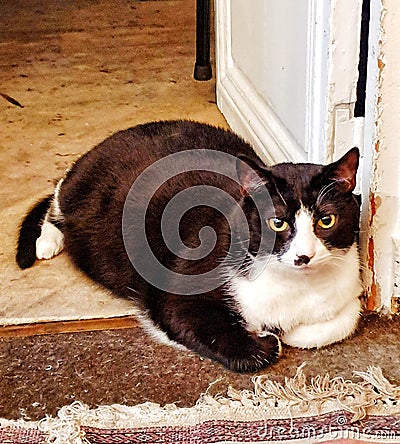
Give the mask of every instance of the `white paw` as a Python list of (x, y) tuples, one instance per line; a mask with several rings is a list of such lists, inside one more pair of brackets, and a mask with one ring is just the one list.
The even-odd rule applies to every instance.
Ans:
[(285, 344), (295, 347), (302, 348), (317, 348), (325, 345), (322, 341), (321, 343), (322, 324), (315, 324), (313, 325), (302, 325), (295, 327), (283, 335), (282, 340)]
[(36, 240), (36, 257), (39, 259), (49, 259), (58, 254), (62, 251), (64, 243), (64, 238), (63, 234), (56, 226), (49, 222), (44, 222), (42, 226), (41, 232), (41, 236)]
[(302, 348), (318, 348), (333, 343), (341, 341), (349, 336), (355, 331), (360, 315), (361, 304), (357, 296), (354, 299), (350, 300), (341, 312), (331, 319), (317, 323), (308, 325), (302, 324), (295, 327), (284, 334), (281, 340), (285, 343), (292, 346)]

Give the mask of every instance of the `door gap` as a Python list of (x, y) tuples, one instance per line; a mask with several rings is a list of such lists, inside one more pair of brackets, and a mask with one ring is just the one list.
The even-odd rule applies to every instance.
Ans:
[(370, 18), (370, 0), (363, 0), (362, 9), (361, 29), (360, 34), (360, 50), (358, 70), (359, 72), (359, 76), (357, 84), (357, 92), (356, 90), (357, 97), (354, 110), (354, 117), (365, 117), (366, 86), (367, 82), (368, 47)]

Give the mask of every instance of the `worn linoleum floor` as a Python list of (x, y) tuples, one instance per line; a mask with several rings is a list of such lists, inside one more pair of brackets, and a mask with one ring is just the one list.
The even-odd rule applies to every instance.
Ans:
[[(130, 305), (114, 299), (89, 283), (69, 263), (65, 255), (22, 272), (16, 267), (13, 257), (18, 223), (22, 215), (35, 199), (51, 191), (53, 181), (82, 153), (113, 132), (150, 120), (188, 118), (227, 127), (215, 104), (215, 82), (197, 82), (193, 80), (195, 12), (195, 0), (148, 1), (120, 0), (113, 2), (97, 0), (55, 2), (48, 0), (0, 0), (0, 92), (16, 99), (23, 107), (16, 106), (0, 97), (0, 135), (1, 223), (0, 256), (1, 260), (0, 315), (3, 324), (36, 319), (70, 319), (129, 314)], [(138, 328), (0, 339), (0, 417), (41, 419), (45, 414), (54, 415), (61, 406), (79, 400), (94, 407), (101, 404), (120, 403), (131, 405), (147, 401), (163, 404), (173, 402), (180, 406), (191, 406), (212, 382), (211, 392), (224, 394), (229, 383), (237, 388), (252, 388), (251, 375), (236, 375), (197, 355), (156, 344)], [(352, 377), (352, 372), (366, 370), (369, 365), (379, 365), (390, 381), (400, 384), (400, 320), (364, 316), (356, 335), (349, 340), (320, 350), (299, 350), (286, 347), (280, 362), (262, 372), (279, 381), (294, 375), (296, 368), (305, 361), (308, 376), (328, 373), (332, 376)]]

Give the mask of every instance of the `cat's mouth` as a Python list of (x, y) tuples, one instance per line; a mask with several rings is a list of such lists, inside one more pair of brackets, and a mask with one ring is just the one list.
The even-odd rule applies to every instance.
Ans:
[(304, 274), (311, 274), (316, 272), (318, 268), (319, 267), (316, 267), (314, 263), (310, 264), (305, 264), (297, 265), (291, 262), (284, 261), (280, 262), (288, 269), (297, 273)]
[(296, 270), (300, 273), (307, 274), (311, 274), (315, 272), (316, 270), (316, 268), (311, 265), (307, 264), (302, 264), (304, 265), (296, 266), (298, 265), (293, 265), (291, 269)]
[(331, 269), (332, 264), (330, 264), (323, 260), (318, 260), (307, 264), (297, 265), (293, 263), (285, 263), (286, 267), (290, 269), (294, 273), (298, 275), (309, 275), (323, 272), (325, 270)]

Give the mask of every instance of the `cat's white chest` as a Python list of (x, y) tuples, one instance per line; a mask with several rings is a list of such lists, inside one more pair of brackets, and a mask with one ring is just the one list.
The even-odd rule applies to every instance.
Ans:
[(239, 305), (242, 314), (246, 320), (250, 331), (259, 331), (266, 327), (278, 327), (284, 330), (288, 330), (298, 323), (308, 323), (315, 322), (322, 317), (327, 318), (332, 310), (332, 304), (330, 300), (334, 291), (330, 285), (321, 285), (320, 281), (312, 278), (305, 280), (299, 276), (289, 276), (276, 275), (271, 269), (267, 268), (257, 279), (251, 281), (241, 277), (235, 282), (236, 290), (235, 298)]
[[(358, 298), (362, 290), (358, 272), (358, 256), (356, 246), (354, 245), (340, 261), (331, 266), (324, 266), (319, 270), (308, 274), (298, 270), (287, 270), (278, 264), (267, 265), (261, 274), (254, 281), (242, 277), (233, 279), (231, 288), (233, 297), (241, 314), (246, 321), (248, 330), (255, 333), (259, 333), (268, 328), (279, 328), (285, 333), (294, 332), (296, 328), (303, 327), (302, 337), (286, 341), (300, 347), (311, 347), (324, 345), (337, 340), (340, 335), (346, 336), (354, 330), (360, 309)], [(314, 326), (309, 332), (305, 332), (303, 326)], [(350, 324), (336, 327), (335, 321)], [(335, 332), (326, 331), (328, 323)], [(346, 331), (338, 334), (337, 329)]]

